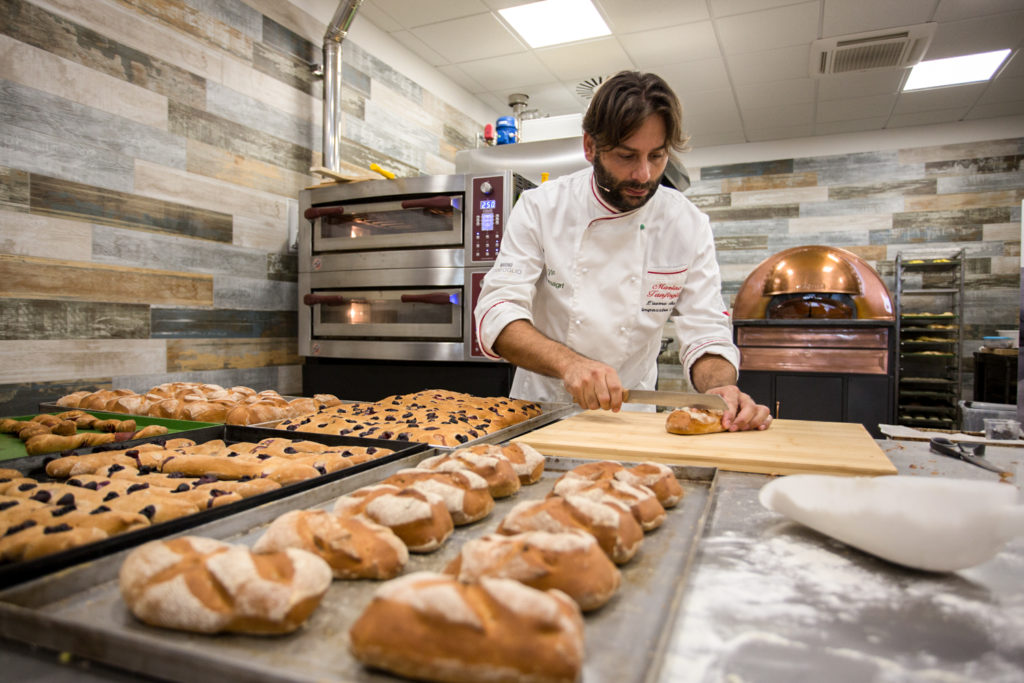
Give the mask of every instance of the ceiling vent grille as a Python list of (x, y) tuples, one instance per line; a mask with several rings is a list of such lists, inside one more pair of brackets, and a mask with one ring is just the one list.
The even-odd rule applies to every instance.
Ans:
[(936, 23), (932, 23), (829, 38), (816, 41), (812, 44), (810, 70), (811, 77), (821, 77), (884, 69), (905, 68), (918, 63), (924, 55), (935, 31)]
[(575, 92), (580, 99), (584, 101), (589, 101), (592, 97), (598, 86), (606, 80), (606, 76), (595, 76), (587, 79), (578, 83), (575, 88)]

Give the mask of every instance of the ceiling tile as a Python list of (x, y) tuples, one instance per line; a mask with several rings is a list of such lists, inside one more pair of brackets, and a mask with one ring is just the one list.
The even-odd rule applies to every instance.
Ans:
[(747, 141), (754, 142), (767, 141), (810, 136), (814, 134), (814, 125), (810, 123), (803, 124), (761, 128), (752, 129), (748, 127), (746, 130)]
[(558, 81), (533, 53), (523, 53), (464, 62), (458, 64), (469, 77), (483, 85), (490, 91), (498, 91), (511, 88), (520, 88), (527, 85)]
[[(567, 85), (560, 82), (553, 82), (540, 85), (528, 86), (518, 89), (492, 90), (492, 93), (506, 102), (506, 113), (512, 114), (511, 108), (507, 104), (509, 94), (521, 92), (530, 96), (526, 111), (535, 110), (539, 115), (556, 116), (572, 113), (579, 113), (583, 111), (583, 105)], [(572, 83), (573, 89), (576, 83)]]
[(929, 60), (1006, 48), (1015, 48), (1021, 45), (1024, 34), (1024, 11), (940, 24), (924, 58)]
[(604, 38), (595, 40), (535, 50), (538, 57), (557, 78), (563, 81), (583, 79), (603, 75), (612, 75), (620, 70), (636, 68), (615, 38)]
[(439, 54), (410, 32), (405, 30), (393, 32), (391, 35), (396, 41), (413, 52), (418, 56), (429, 64), (436, 67), (447, 64), (448, 60), (443, 56)]
[(733, 144), (741, 144), (746, 142), (746, 137), (741, 128), (738, 124), (735, 128), (725, 131), (700, 132), (695, 134), (691, 133), (691, 137), (689, 142), (689, 146), (694, 149), (704, 147), (708, 147)]
[(691, 135), (707, 132), (727, 131), (741, 126), (741, 119), (731, 90), (716, 91), (703, 93), (699, 98), (691, 98), (684, 106), (684, 126)]
[(627, 34), (620, 36), (620, 42), (637, 67), (643, 69), (653, 69), (664, 64), (713, 58), (719, 55), (718, 42), (710, 22), (695, 23), (668, 27), (655, 30)]
[(997, 75), (997, 80), (1004, 77), (1024, 77), (1024, 50), (1019, 49), (1014, 53), (1012, 53), (1007, 64), (1006, 63)]
[(819, 17), (819, 1), (813, 1), (757, 12), (716, 19), (715, 22), (724, 52), (730, 54), (764, 51), (787, 46), (798, 45), (807, 46), (817, 38)]
[(966, 112), (966, 108), (957, 108), (957, 109), (916, 112), (894, 115), (890, 118), (886, 128), (892, 128), (921, 125), (929, 125), (943, 123), (953, 123), (962, 119)]
[(812, 124), (814, 119), (814, 105), (810, 102), (804, 102), (770, 107), (742, 108), (741, 113), (744, 127), (748, 132), (755, 129), (778, 128), (789, 126)]
[(761, 52), (728, 55), (726, 59), (729, 72), (735, 85), (751, 84), (763, 81), (787, 80), (807, 77), (809, 72), (810, 44), (806, 44)]
[(910, 25), (931, 21), (936, 4), (935, 0), (824, 0), (824, 14), (822, 26), (822, 38)]
[(429, 47), (453, 63), (527, 51), (525, 47), (493, 14), (487, 13), (441, 23), (424, 26), (412, 29), (412, 33)]
[(787, 104), (811, 102), (815, 101), (816, 81), (809, 78), (780, 81), (762, 82), (735, 87), (736, 95), (742, 108), (751, 107), (780, 106)]
[(406, 28), (410, 28), (488, 12), (488, 7), (480, 0), (446, 0), (442, 2), (425, 2), (421, 0), (367, 0), (361, 7), (370, 5), (387, 13), (392, 19)]
[(657, 68), (656, 71), (684, 101), (691, 95), (705, 91), (714, 90), (721, 90), (729, 87), (729, 80), (723, 60), (717, 58), (708, 60), (675, 64), (668, 64)]
[(818, 96), (822, 101), (886, 94), (894, 94), (898, 92), (904, 76), (908, 71), (904, 69), (886, 69), (873, 71), (844, 74), (818, 78)]
[(701, 2), (681, 2), (677, 0), (646, 0), (639, 2), (632, 0), (602, 0), (601, 7), (610, 27), (617, 34), (631, 33), (674, 25), (700, 21), (709, 19), (706, 3)]
[(978, 100), (978, 104), (993, 104), (1003, 102), (1014, 102), (1024, 100), (1024, 78), (1018, 78), (1000, 77), (988, 85), (982, 96)]
[(820, 135), (829, 135), (877, 130), (883, 128), (889, 116), (883, 116), (864, 119), (856, 119), (844, 121), (835, 121), (819, 122), (815, 124), (815, 134)]
[(941, 0), (933, 20), (941, 22), (960, 20), (1019, 10), (1021, 6), (1020, 0)]
[(793, 0), (710, 0), (709, 4), (714, 17), (720, 17), (760, 11), (793, 4)]
[(975, 84), (918, 91), (906, 92), (899, 95), (894, 112), (898, 114), (935, 110), (954, 109), (958, 107), (968, 107), (974, 104), (985, 89), (986, 84)]
[(1017, 116), (1024, 115), (1024, 100), (1020, 100), (1015, 102), (1006, 102), (987, 104), (980, 104), (973, 107), (965, 118), (968, 119), (978, 119), (1009, 116)]
[(889, 116), (892, 111), (898, 96), (894, 93), (886, 95), (878, 95), (859, 98), (841, 99), (818, 102), (816, 120), (821, 123), (863, 119), (877, 117), (884, 118)]

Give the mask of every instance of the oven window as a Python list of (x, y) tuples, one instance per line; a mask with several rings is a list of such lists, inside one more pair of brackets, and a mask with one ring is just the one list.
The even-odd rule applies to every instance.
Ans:
[(320, 319), (323, 323), (347, 325), (382, 324), (449, 324), (452, 320), (452, 307), (426, 303), (406, 303), (393, 299), (364, 299), (351, 301), (344, 305), (322, 307)]
[(418, 208), (372, 211), (357, 211), (340, 215), (323, 217), (321, 224), (321, 235), (325, 238), (353, 238), (384, 237), (415, 234), (449, 232), (453, 231), (454, 209), (449, 206), (445, 208)]

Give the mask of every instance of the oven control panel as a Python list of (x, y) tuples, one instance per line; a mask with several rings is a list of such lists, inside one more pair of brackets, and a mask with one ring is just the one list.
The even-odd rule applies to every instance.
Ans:
[(470, 253), (472, 262), (493, 262), (497, 257), (503, 233), (503, 223), (505, 195), (505, 178), (501, 175), (472, 178), (470, 217), (471, 224)]

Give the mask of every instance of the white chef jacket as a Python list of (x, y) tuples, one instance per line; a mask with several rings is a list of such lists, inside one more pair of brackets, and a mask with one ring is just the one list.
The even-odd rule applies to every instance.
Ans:
[[(599, 197), (590, 167), (524, 192), (509, 215), (497, 260), (486, 276), (474, 312), (477, 337), (486, 356), (498, 358), (491, 347), (503, 328), (515, 320), (528, 320), (544, 335), (586, 356), (614, 367), (625, 389), (655, 389), (663, 326), (672, 318), (680, 344), (680, 360), (688, 378), (693, 363), (705, 353), (719, 354), (739, 369), (739, 351), (732, 342), (730, 319), (721, 295), (721, 284), (709, 219), (678, 191), (663, 186), (639, 209), (620, 213)], [(561, 380), (517, 368), (510, 396), (536, 401), (572, 401)]]

